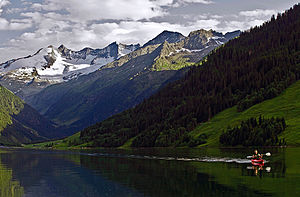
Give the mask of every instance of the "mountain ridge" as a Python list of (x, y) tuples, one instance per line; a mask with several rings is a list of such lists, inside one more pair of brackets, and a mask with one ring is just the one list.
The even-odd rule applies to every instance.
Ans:
[(174, 32), (166, 30), (165, 30), (162, 32), (154, 38), (143, 45), (142, 47), (147, 47), (145, 46), (152, 45), (161, 44), (165, 41), (168, 41), (170, 43), (174, 43), (179, 42), (185, 38), (182, 34), (178, 32)]
[(244, 32), (236, 39), (229, 41), (226, 45), (215, 50), (200, 64), (191, 68), (183, 78), (166, 86), (140, 104), (136, 106), (85, 129), (80, 132), (80, 136), (73, 145), (78, 145), (100, 147), (118, 147), (129, 141), (132, 147), (155, 147), (180, 146), (205, 144), (209, 134), (197, 133), (197, 139), (191, 138), (190, 133), (199, 125), (208, 121), (220, 112), (236, 105), (243, 106), (241, 110), (246, 110), (250, 107), (265, 100), (274, 98), (279, 95), (288, 87), (300, 79), (300, 62), (299, 55), (300, 39), (299, 35), (300, 19), (300, 5), (295, 5), (294, 7), (282, 14), (278, 14), (277, 18), (273, 17), (261, 26), (252, 28), (249, 32)]
[[(34, 58), (35, 67), (24, 68), (10, 60), (10, 66), (5, 68), (13, 70), (16, 68), (30, 73), (12, 81), (7, 75), (3, 75), (0, 79), (0, 83), (11, 89), (15, 93), (22, 98), (29, 104), (54, 123), (63, 133), (58, 136), (71, 134), (108, 117), (127, 109), (138, 104), (169, 83), (182, 77), (188, 70), (190, 66), (199, 61), (214, 49), (224, 43), (216, 42), (213, 33), (206, 33), (210, 31), (200, 30), (200, 32), (193, 37), (202, 37), (198, 40), (190, 40), (189, 43), (202, 41), (204, 37), (208, 42), (192, 49), (184, 48), (185, 41), (190, 38), (176, 32), (164, 31), (142, 47), (138, 44), (125, 45), (120, 43), (114, 42), (102, 49), (95, 49), (86, 47), (78, 51), (74, 51), (61, 44), (58, 48), (50, 45), (45, 49), (43, 48), (33, 55), (27, 57), (30, 59)], [(59, 69), (61, 82), (48, 83), (48, 81), (41, 80), (41, 73), (47, 73), (55, 66)], [(77, 75), (76, 71), (81, 71), (80, 65), (90, 65), (90, 67), (99, 64), (101, 58), (108, 61), (95, 68), (92, 73), (81, 74)], [(224, 34), (218, 33), (226, 43), (228, 41)], [(57, 65), (57, 58), (61, 62), (62, 66)], [(16, 72), (11, 73), (13, 76)], [(206, 36), (202, 34), (210, 34)], [(77, 70), (73, 66), (77, 66)], [(58, 77), (55, 73), (54, 77)], [(15, 125), (18, 123), (16, 119)]]
[(147, 45), (121, 57), (117, 60), (102, 67), (95, 72), (63, 84), (59, 84), (48, 87), (40, 93), (27, 100), (29, 104), (35, 107), (47, 117), (59, 125), (70, 127), (70, 130), (76, 131), (96, 122), (104, 119), (118, 112), (120, 112), (139, 103), (144, 99), (147, 98), (168, 82), (178, 79), (187, 71), (189, 66), (200, 60), (212, 50), (222, 43), (211, 42), (199, 49), (195, 50), (183, 49), (184, 39), (174, 43), (168, 43), (167, 37), (157, 40), (155, 45)]
[(79, 51), (73, 51), (62, 45), (58, 48), (54, 47), (50, 44), (47, 48), (42, 48), (32, 55), (27, 56), (10, 60), (4, 63), (0, 64), (0, 83), (12, 91), (26, 101), (26, 97), (37, 93), (46, 87), (53, 84), (60, 83), (74, 79), (75, 79), (81, 75), (85, 75), (95, 71), (107, 64), (139, 48), (140, 44), (125, 45), (114, 42), (102, 49), (85, 48)]

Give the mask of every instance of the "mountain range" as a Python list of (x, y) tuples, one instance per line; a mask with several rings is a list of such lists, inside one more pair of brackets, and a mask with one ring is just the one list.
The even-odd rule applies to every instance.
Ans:
[(22, 98), (26, 100), (26, 96), (34, 94), (46, 87), (50, 85), (65, 82), (75, 78), (81, 75), (86, 75), (95, 71), (107, 64), (135, 50), (141, 46), (139, 44), (133, 45), (123, 45), (115, 42), (102, 49), (85, 48), (79, 51), (73, 51), (67, 48), (63, 45), (57, 48), (51, 45), (45, 48), (39, 49), (35, 54), (15, 59), (10, 60), (4, 63), (0, 64), (1, 79), (1, 83)]
[[(243, 33), (236, 39), (231, 40), (224, 46), (212, 51), (203, 61), (196, 63), (181, 79), (169, 83), (147, 99), (134, 107), (124, 111), (94, 125), (84, 129), (80, 132), (64, 140), (53, 143), (54, 147), (59, 144), (70, 146), (115, 147), (138, 147), (203, 146), (210, 145), (221, 146), (220, 134), (227, 128), (240, 128), (239, 125), (251, 121), (256, 123), (257, 118), (262, 115), (274, 120), (283, 120), (286, 130), (279, 134), (275, 134), (276, 129), (272, 124), (268, 124), (258, 130), (251, 131), (257, 141), (264, 139), (270, 144), (277, 144), (281, 142), (286, 142), (291, 145), (299, 145), (299, 104), (300, 54), (300, 6), (299, 4), (284, 13), (272, 17), (270, 21), (266, 22), (261, 26), (253, 28)], [(271, 136), (270, 140), (264, 135)], [(196, 50), (190, 46), (189, 50)], [(197, 46), (194, 42), (191, 46)], [(272, 143), (271, 138), (276, 139)]]
[(224, 35), (212, 30), (198, 30), (191, 33), (186, 37), (176, 32), (164, 31), (141, 47), (139, 44), (133, 45), (125, 45), (114, 42), (103, 49), (97, 49), (85, 48), (79, 51), (73, 51), (62, 45), (57, 48), (50, 46), (37, 52), (33, 55), (23, 58), (14, 59), (0, 65), (1, 75), (0, 83), (22, 98), (27, 103), (53, 122), (58, 129), (63, 131), (64, 135), (69, 135), (113, 115), (136, 105), (153, 94), (165, 85), (182, 77), (193, 64), (200, 61), (213, 50), (239, 35), (240, 31), (231, 32)]
[[(299, 100), (300, 58), (299, 60), (300, 36), (300, 5), (296, 5), (289, 10), (272, 18), (261, 26), (256, 26), (245, 32), (236, 31), (224, 34), (213, 31), (199, 30), (191, 32), (186, 38), (181, 33), (165, 31), (142, 46), (138, 45), (122, 45), (115, 43), (114, 50), (104, 50), (105, 56), (99, 56), (101, 50), (85, 49), (75, 52), (63, 46), (56, 48), (50, 45), (46, 50), (42, 49), (33, 55), (8, 61), (0, 66), (2, 76), (0, 82), (4, 86), (13, 91), (18, 87), (17, 92), (29, 105), (2, 86), (3, 95), (0, 99), (2, 106), (3, 119), (1, 123), (1, 143), (7, 141), (11, 144), (29, 143), (77, 133), (64, 139), (40, 144), (47, 147), (119, 147), (222, 146), (221, 136), (226, 136), (226, 143), (238, 144), (230, 141), (230, 135), (239, 136), (233, 128), (244, 128), (245, 121), (253, 125), (257, 124), (257, 117), (263, 115), (263, 128), (246, 128), (252, 132), (250, 136), (275, 145), (279, 143), (296, 145), (300, 143), (297, 132), (299, 126)], [(17, 73), (19, 69), (35, 69), (34, 73), (28, 74), (33, 80), (19, 78), (11, 73)], [(46, 79), (42, 73), (58, 72), (57, 66), (65, 71), (58, 75), (54, 74)], [(89, 70), (98, 64), (98, 69), (84, 73), (79, 71), (84, 68), (79, 65), (87, 65), (84, 69)], [(111, 61), (99, 63), (98, 58), (112, 57), (116, 57)], [(45, 85), (32, 86), (36, 80), (44, 80)], [(22, 66), (18, 61), (42, 63)], [(281, 122), (282, 128), (275, 128), (272, 123)], [(282, 133), (273, 133), (278, 130)]]

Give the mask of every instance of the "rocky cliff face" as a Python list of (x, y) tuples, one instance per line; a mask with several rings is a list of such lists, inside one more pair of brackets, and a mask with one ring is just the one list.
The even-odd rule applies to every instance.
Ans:
[(166, 41), (169, 43), (175, 43), (179, 42), (185, 38), (186, 37), (181, 34), (182, 33), (168, 31), (164, 31), (157, 36), (142, 46), (145, 47), (149, 45), (153, 45), (160, 44)]
[(192, 50), (197, 50), (202, 49), (206, 47), (214, 46), (218, 46), (223, 44), (234, 38), (240, 34), (240, 31), (231, 32), (224, 35), (221, 33), (211, 30), (207, 31), (202, 29), (200, 30), (194, 31), (190, 33), (186, 39), (184, 41), (184, 48), (186, 48)]

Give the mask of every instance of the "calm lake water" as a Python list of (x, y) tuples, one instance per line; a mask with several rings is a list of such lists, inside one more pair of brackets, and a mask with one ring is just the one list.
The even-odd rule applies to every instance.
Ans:
[(261, 152), (271, 152), (272, 156), (267, 158), (267, 163), (262, 167), (254, 167), (245, 157), (253, 152), (249, 149), (160, 149), (124, 150), (101, 150), (90, 152), (44, 151), (0, 148), (0, 193), (2, 197), (19, 196), (34, 197), (51, 196), (55, 197), (62, 196), (138, 196), (198, 196), (300, 196), (300, 148), (288, 148), (261, 150)]

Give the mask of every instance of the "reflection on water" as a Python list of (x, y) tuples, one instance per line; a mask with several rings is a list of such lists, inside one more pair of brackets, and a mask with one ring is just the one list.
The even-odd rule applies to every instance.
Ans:
[(80, 154), (67, 156), (58, 152), (44, 152), (20, 150), (7, 151), (7, 153), (1, 154), (1, 162), (13, 169), (13, 177), (20, 182), (20, 184), (24, 189), (25, 196), (32, 196), (36, 197), (45, 196), (73, 196), (71, 197), (80, 196), (125, 196), (124, 193), (128, 196), (143, 196), (132, 189), (127, 188), (120, 184), (112, 182), (90, 170), (80, 166)]
[[(12, 175), (12, 170), (0, 163), (0, 196), (7, 197), (13, 196), (20, 197), (24, 194), (23, 187), (21, 187), (19, 182), (15, 180), (13, 180)], [(1, 154), (1, 150), (0, 152)]]
[(285, 176), (286, 168), (285, 161), (283, 160), (278, 160), (276, 161), (264, 163), (263, 165), (249, 165), (242, 171), (242, 175), (253, 176), (258, 176), (261, 178), (265, 177), (282, 178)]
[(104, 196), (264, 196), (268, 195), (275, 196), (297, 196), (300, 192), (297, 185), (300, 181), (300, 165), (299, 148), (277, 149), (267, 150), (273, 153), (264, 166), (252, 166), (250, 161), (244, 158), (252, 150), (242, 149), (151, 149), (129, 150), (102, 150), (90, 152), (35, 151), (30, 150), (4, 149), (0, 152), (0, 187), (1, 195), (6, 197), (13, 196)]

